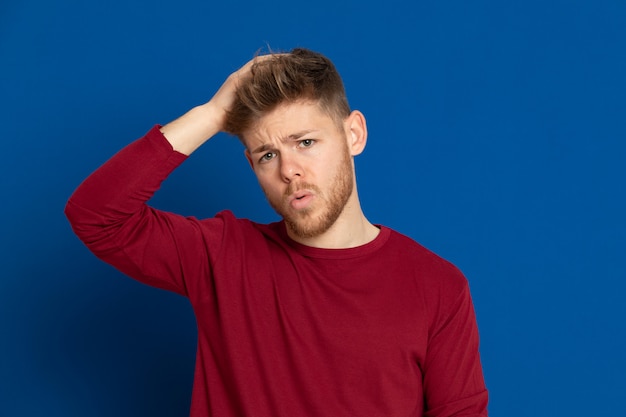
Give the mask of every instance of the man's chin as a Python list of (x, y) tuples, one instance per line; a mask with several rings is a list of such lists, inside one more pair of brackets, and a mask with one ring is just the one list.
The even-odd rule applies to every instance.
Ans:
[(283, 219), (291, 236), (302, 239), (309, 239), (318, 237), (330, 229), (337, 219), (340, 212), (334, 213), (316, 211), (314, 207), (309, 207), (302, 209), (296, 210), (286, 205), (279, 210), (274, 206), (275, 210)]
[(316, 219), (299, 219), (295, 220), (289, 217), (283, 217), (288, 229), (293, 236), (304, 239), (308, 239), (318, 237), (327, 231), (330, 227), (330, 225), (325, 224)]

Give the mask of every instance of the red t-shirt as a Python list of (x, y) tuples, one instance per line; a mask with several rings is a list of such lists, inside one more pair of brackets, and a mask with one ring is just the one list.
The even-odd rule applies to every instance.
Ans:
[(126, 147), (83, 182), (70, 199), (65, 210), (76, 234), (98, 257), (143, 283), (188, 296), (195, 313), (199, 335), (191, 409), (191, 417), (208, 416), (222, 417), (241, 416), (270, 417), (324, 416), (401, 417), (487, 416), (487, 398), (478, 351), (478, 334), (468, 283), (457, 268), (405, 236), (381, 225), (377, 239), (360, 247), (345, 249), (319, 249), (298, 244), (287, 236), (283, 222), (264, 225), (236, 218), (226, 210), (213, 218), (200, 220), (157, 210), (145, 204), (162, 182), (186, 157), (176, 152), (156, 127), (143, 138)]

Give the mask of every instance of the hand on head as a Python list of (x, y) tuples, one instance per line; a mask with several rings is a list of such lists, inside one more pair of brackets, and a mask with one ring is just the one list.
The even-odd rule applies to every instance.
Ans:
[(274, 55), (269, 54), (255, 57), (229, 76), (214, 95), (207, 103), (193, 108), (182, 116), (162, 127), (161, 131), (170, 143), (174, 149), (184, 154), (189, 155), (206, 141), (224, 129), (224, 125), (228, 111), (232, 106), (236, 96), (236, 90), (243, 80), (250, 75), (250, 71), (255, 62), (271, 59)]

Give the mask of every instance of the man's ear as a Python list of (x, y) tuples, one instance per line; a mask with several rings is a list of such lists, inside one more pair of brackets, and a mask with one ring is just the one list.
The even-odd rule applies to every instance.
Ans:
[(358, 155), (363, 152), (367, 141), (367, 127), (364, 115), (359, 110), (354, 110), (346, 119), (344, 123), (347, 138), (347, 142), (351, 155), (354, 156)]

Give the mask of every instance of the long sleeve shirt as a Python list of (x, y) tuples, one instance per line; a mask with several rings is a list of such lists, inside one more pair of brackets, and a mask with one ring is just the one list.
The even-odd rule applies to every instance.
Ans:
[(185, 160), (185, 156), (173, 150), (156, 126), (144, 137), (124, 148), (83, 182), (69, 200), (65, 212), (76, 234), (96, 256), (143, 283), (175, 292), (189, 298), (197, 320), (198, 342), (190, 416), (319, 417), (414, 417), (487, 416), (487, 397), (478, 350), (478, 331), (467, 280), (456, 267), (405, 236), (382, 225), (375, 240), (359, 247), (344, 249), (323, 249), (304, 246), (288, 238), (283, 221), (266, 225), (235, 217), (228, 210), (208, 219), (196, 219), (154, 209), (146, 203), (171, 172)]

